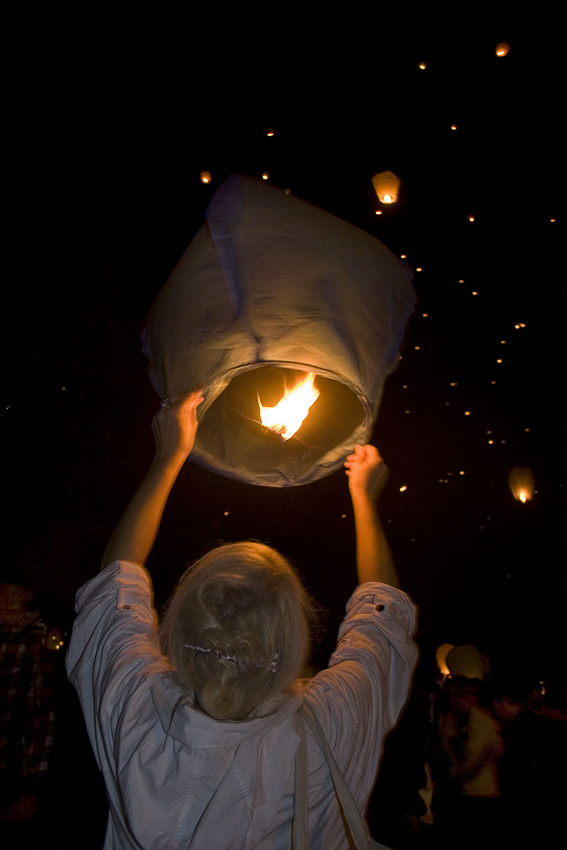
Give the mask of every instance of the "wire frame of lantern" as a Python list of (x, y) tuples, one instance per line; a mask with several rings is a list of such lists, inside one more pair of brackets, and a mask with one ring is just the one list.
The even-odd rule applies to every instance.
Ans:
[[(150, 379), (161, 398), (172, 397), (200, 385), (205, 399), (198, 410), (199, 428), (191, 459), (212, 471), (252, 484), (283, 487), (309, 483), (338, 469), (355, 444), (369, 442), (386, 378), (398, 363), (400, 344), (415, 301), (410, 269), (374, 237), (260, 180), (234, 175), (218, 188), (209, 204), (206, 221), (175, 268), (151, 310), (144, 336), (144, 349), (150, 361)], [(292, 437), (280, 421), (262, 426), (261, 411), (276, 407), (290, 390), (311, 384), (316, 399)]]
[(399, 190), (401, 184), (399, 179), (392, 171), (385, 171), (375, 175), (372, 179), (372, 183), (377, 196), (380, 203), (388, 205), (397, 202)]
[(516, 500), (525, 503), (531, 500), (534, 494), (534, 479), (532, 471), (526, 467), (515, 467), (510, 471), (509, 478), (509, 484), (512, 494)]

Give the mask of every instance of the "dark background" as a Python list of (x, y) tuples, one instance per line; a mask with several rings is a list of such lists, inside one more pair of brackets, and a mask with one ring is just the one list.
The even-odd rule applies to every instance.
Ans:
[[(419, 639), (424, 667), (434, 670), (434, 649), (441, 643), (473, 643), (490, 657), (496, 677), (537, 683), (563, 676), (564, 513), (565, 473), (560, 408), (563, 389), (564, 281), (561, 247), (563, 193), (560, 68), (563, 51), (553, 19), (477, 15), (459, 24), (445, 18), (391, 22), (374, 12), (312, 21), (286, 7), (263, 20), (239, 15), (219, 21), (215, 10), (181, 20), (147, 17), (124, 21), (98, 15), (10, 21), (4, 103), (5, 279), (3, 290), (5, 508), (7, 564), (32, 566), (47, 616), (68, 629), (75, 589), (97, 570), (108, 537), (153, 455), (150, 422), (159, 402), (148, 380), (139, 340), (149, 307), (204, 218), (207, 201), (230, 172), (261, 176), (375, 235), (414, 268), (418, 304), (406, 335), (399, 368), (388, 380), (373, 439), (392, 471), (380, 507), (403, 583), (420, 607)], [(345, 477), (339, 472), (315, 484), (283, 491), (253, 487), (214, 475), (189, 463), (175, 487), (150, 564), (160, 605), (186, 562), (198, 557), (211, 541), (256, 537), (273, 544), (289, 556), (326, 612), (315, 658), (323, 663), (355, 579), (352, 519)], [(370, 178), (389, 168), (402, 180), (399, 202), (379, 216)], [(537, 492), (527, 505), (512, 499), (507, 475), (515, 465), (532, 469)], [(496, 58), (495, 46), (504, 39), (511, 45), (507, 57)], [(200, 171), (211, 171), (212, 184), (201, 184)]]

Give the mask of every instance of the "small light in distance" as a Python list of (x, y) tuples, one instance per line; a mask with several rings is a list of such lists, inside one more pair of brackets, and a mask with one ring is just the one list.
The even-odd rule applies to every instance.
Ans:
[(402, 485), (404, 486), (400, 487), (400, 492), (405, 492), (403, 491), (407, 490), (407, 485)]
[(202, 183), (207, 184), (211, 182), (211, 173), (207, 171), (203, 171), (202, 173), (201, 171), (200, 178)]

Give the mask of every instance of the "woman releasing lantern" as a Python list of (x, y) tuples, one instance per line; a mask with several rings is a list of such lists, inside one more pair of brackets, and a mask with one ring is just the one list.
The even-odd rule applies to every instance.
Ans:
[[(153, 420), (157, 454), (107, 547), (101, 573), (78, 591), (76, 620), (67, 661), (69, 675), (79, 693), (92, 745), (106, 781), (110, 810), (105, 847), (266, 848), (290, 848), (294, 814), (294, 777), (307, 776), (307, 833), (311, 841), (330, 850), (349, 846), (330, 773), (317, 740), (301, 723), (306, 711), (318, 720), (359, 809), (364, 809), (372, 790), (384, 736), (392, 728), (405, 701), (417, 652), (412, 641), (414, 606), (400, 590), (372, 495), (385, 470), (375, 447), (359, 445), (345, 462), (355, 518), (359, 586), (352, 595), (329, 668), (316, 675), (301, 691), (296, 683), (308, 654), (308, 596), (288, 562), (273, 549), (255, 542), (228, 544), (209, 552), (182, 576), (159, 631), (144, 564), (152, 546), (170, 490), (195, 441), (200, 393), (192, 393), (167, 402)], [(307, 753), (307, 771), (295, 770), (296, 753)], [(301, 845), (294, 825), (294, 847)]]

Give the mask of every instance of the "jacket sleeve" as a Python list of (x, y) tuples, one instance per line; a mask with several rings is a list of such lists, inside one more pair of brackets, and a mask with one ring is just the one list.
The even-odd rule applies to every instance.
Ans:
[(153, 606), (151, 583), (148, 575), (142, 567), (125, 562), (113, 562), (79, 590), (76, 597), (76, 616), (66, 660), (67, 673), (79, 696), (91, 742), (98, 758), (101, 724), (104, 720), (105, 729), (118, 721), (120, 706), (140, 681), (140, 677), (161, 667), (166, 668), (166, 662), (160, 651), (157, 633), (157, 616)]
[(416, 622), (416, 608), (405, 593), (388, 585), (380, 583), (367, 583), (358, 587), (348, 603), (346, 616), (340, 628), (337, 647), (331, 657), (328, 669), (318, 674), (307, 687), (305, 698), (317, 714), (336, 759), (354, 796), (362, 800), (374, 783), (385, 737), (396, 723), (407, 699), (413, 673), (418, 657), (418, 650), (413, 638)]

